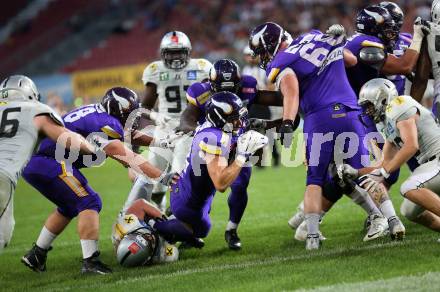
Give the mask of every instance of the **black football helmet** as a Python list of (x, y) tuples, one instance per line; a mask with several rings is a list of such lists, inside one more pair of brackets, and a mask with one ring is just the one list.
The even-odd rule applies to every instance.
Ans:
[(241, 128), (246, 126), (247, 120), (247, 110), (244, 106), (240, 98), (236, 94), (226, 91), (222, 91), (214, 94), (211, 98), (207, 106), (206, 113), (206, 117), (208, 121), (216, 127), (223, 130), (224, 132), (236, 134)]
[(398, 37), (399, 33), (396, 29), (396, 25), (391, 15), (388, 10), (378, 5), (372, 5), (363, 9), (357, 14), (356, 21), (356, 31), (368, 35), (375, 36), (382, 40), (385, 46), (387, 51), (390, 52), (394, 49), (396, 41)]
[(253, 52), (254, 56), (259, 56), (260, 60), (260, 67), (265, 70), (267, 66), (272, 60), (278, 51), (280, 46), (282, 42), (289, 39), (290, 35), (279, 25), (273, 22), (266, 22), (254, 28), (251, 33), (249, 41), (249, 47)]
[(109, 89), (103, 97), (101, 103), (107, 113), (116, 118), (124, 125), (128, 117), (132, 111), (139, 108), (139, 103), (137, 94), (132, 90), (128, 88), (124, 87), (115, 87), (110, 89)]
[(387, 1), (379, 2), (379, 6), (385, 8), (390, 14), (395, 23), (396, 27), (396, 28), (399, 32), (402, 27), (404, 19), (404, 14), (401, 8), (396, 3)]
[(209, 81), (211, 86), (211, 90), (214, 92), (228, 91), (233, 93), (237, 95), (241, 86), (241, 80), (240, 69), (237, 63), (232, 60), (228, 59), (220, 59), (214, 63), (209, 73)]

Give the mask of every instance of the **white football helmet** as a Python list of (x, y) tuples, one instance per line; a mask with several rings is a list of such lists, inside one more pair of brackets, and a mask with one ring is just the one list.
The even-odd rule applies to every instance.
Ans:
[(431, 21), (437, 24), (440, 24), (440, 0), (434, 0), (431, 7)]
[(364, 108), (366, 114), (372, 118), (376, 123), (383, 121), (385, 117), (385, 110), (387, 105), (389, 101), (398, 96), (398, 92), (393, 82), (386, 79), (380, 78), (376, 78), (378, 79), (373, 79), (364, 84), (360, 91), (358, 103)]
[(132, 267), (145, 265), (151, 262), (153, 256), (155, 252), (157, 243), (157, 237), (150, 229), (146, 228), (141, 228), (133, 232), (126, 234), (120, 241), (116, 251), (117, 256), (117, 260), (119, 264), (125, 267)]
[(191, 43), (187, 35), (182, 32), (178, 31), (171, 31), (166, 34), (162, 39), (160, 45), (160, 54), (163, 62), (167, 68), (178, 70), (184, 68), (188, 63), (190, 58), (190, 54), (192, 49)]
[(23, 75), (12, 75), (3, 80), (0, 85), (0, 98), (15, 99), (25, 100), (26, 101), (31, 100), (40, 101), (40, 94), (34, 82), (29, 78)]

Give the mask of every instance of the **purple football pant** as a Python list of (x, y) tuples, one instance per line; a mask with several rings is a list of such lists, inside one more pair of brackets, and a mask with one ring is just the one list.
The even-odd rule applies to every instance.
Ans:
[[(359, 119), (360, 110), (354, 110), (342, 105), (335, 105), (334, 107), (317, 111), (306, 116), (304, 122), (304, 133), (306, 136), (306, 158), (308, 163), (306, 185), (317, 185), (322, 186), (328, 178), (328, 168), (331, 162), (341, 163), (343, 158), (343, 163), (346, 163), (357, 169), (364, 167), (361, 160), (368, 160), (368, 151), (364, 144), (365, 132), (365, 127)], [(345, 153), (354, 153), (346, 158), (342, 157), (342, 150)], [(353, 136), (357, 137), (358, 144), (351, 140)], [(340, 144), (335, 147), (336, 141)], [(350, 144), (350, 151), (348, 149)]]
[(80, 171), (74, 168), (68, 170), (53, 158), (41, 156), (33, 156), (23, 172), (23, 177), (26, 181), (57, 206), (60, 213), (67, 218), (75, 218), (81, 211), (88, 210), (94, 210), (99, 213), (102, 207), (102, 203), (99, 196), (88, 184), (87, 180)]
[(232, 183), (231, 188), (231, 192), (228, 198), (229, 212), (229, 220), (235, 224), (239, 224), (244, 213), (245, 209), (247, 205), (248, 199), (247, 187), (248, 187), (251, 175), (252, 169), (251, 167), (244, 167), (241, 171), (236, 180)]
[(193, 205), (188, 198), (188, 197), (183, 194), (184, 190), (179, 187), (179, 183), (178, 183), (174, 185), (173, 184), (170, 196), (170, 205), (172, 213), (177, 219), (191, 226), (194, 236), (198, 238), (205, 238), (208, 234), (211, 228), (211, 221), (209, 215), (213, 198), (213, 196), (209, 197), (208, 199), (202, 207), (198, 207)]

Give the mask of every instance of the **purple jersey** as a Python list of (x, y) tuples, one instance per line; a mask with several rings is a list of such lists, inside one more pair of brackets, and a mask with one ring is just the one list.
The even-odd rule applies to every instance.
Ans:
[[(116, 139), (123, 140), (124, 134), (123, 126), (118, 119), (108, 114), (100, 104), (93, 104), (78, 108), (70, 112), (63, 116), (63, 120), (66, 128), (81, 135), (86, 138), (93, 133), (98, 133), (101, 135), (105, 134), (106, 139), (95, 140), (95, 142), (100, 144), (100, 148), (104, 148), (107, 142)], [(54, 158), (56, 149), (56, 143), (46, 137), (41, 143), (36, 155), (44, 156)], [(80, 156), (73, 165), (75, 167), (79, 169), (80, 168), (86, 167), (83, 162), (83, 158), (80, 154)]]
[(193, 139), (190, 153), (187, 159), (187, 166), (183, 172), (173, 192), (180, 197), (180, 201), (184, 201), (187, 206), (193, 209), (201, 209), (211, 202), (216, 190), (214, 185), (209, 175), (204, 155), (207, 154), (219, 155), (228, 158), (231, 146), (231, 136), (218, 129), (213, 127), (208, 121), (198, 128), (196, 133)]
[[(351, 85), (357, 96), (359, 95), (360, 90), (364, 84), (372, 79), (379, 77), (380, 73), (379, 71), (359, 61), (354, 67), (347, 68), (347, 73), (349, 81)], [(363, 48), (370, 47), (375, 47), (379, 48), (384, 49), (383, 43), (378, 37), (357, 33), (348, 39), (345, 48), (352, 52), (360, 61), (360, 53)]]
[[(393, 51), (393, 55), (397, 57), (401, 57), (409, 46), (411, 45), (412, 39), (412, 35), (408, 33), (403, 33), (399, 35), (399, 38)], [(399, 94), (400, 95), (404, 95), (405, 91), (405, 85), (406, 79), (405, 75), (389, 75), (391, 76), (386, 76), (386, 78), (394, 83), (396, 87)]]
[(274, 83), (279, 81), (285, 72), (292, 71), (296, 74), (300, 85), (300, 108), (305, 117), (309, 114), (323, 109), (330, 108), (337, 104), (342, 104), (350, 108), (358, 109), (356, 97), (348, 81), (345, 69), (343, 57), (343, 52), (344, 38), (340, 37), (336, 38), (332, 36), (322, 34), (318, 31), (315, 31), (301, 36), (294, 40), (286, 50), (278, 53), (269, 65), (266, 72), (269, 80)]
[[(188, 88), (187, 93), (187, 101), (191, 104), (199, 108), (201, 114), (199, 120), (199, 124), (203, 124), (205, 121), (205, 114), (207, 101), (209, 101), (212, 94), (211, 87), (209, 82), (198, 82), (193, 84)], [(243, 75), (241, 78), (241, 87), (238, 95), (242, 101), (244, 106), (248, 108), (254, 103), (256, 97), (257, 91), (257, 81), (254, 77), (247, 75)]]

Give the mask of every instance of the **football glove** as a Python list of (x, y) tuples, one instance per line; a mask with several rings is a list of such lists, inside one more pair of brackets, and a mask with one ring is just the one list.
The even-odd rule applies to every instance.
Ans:
[(326, 34), (329, 35), (333, 35), (337, 37), (341, 36), (342, 35), (346, 36), (346, 31), (344, 27), (340, 24), (333, 24), (327, 29)]
[(166, 186), (169, 186), (176, 183), (180, 177), (177, 172), (169, 172), (171, 173), (166, 173), (162, 174), (162, 175), (159, 181), (162, 184)]
[(237, 155), (236, 159), (239, 163), (244, 164), (252, 154), (254, 154), (258, 150), (264, 147), (268, 142), (268, 138), (265, 136), (253, 130), (251, 130), (239, 136), (237, 143)]
[(153, 139), (149, 146), (153, 147), (168, 148), (174, 148), (177, 141), (177, 140), (183, 136), (183, 132), (181, 133), (177, 133), (171, 132), (173, 133), (169, 133), (166, 137), (156, 139)]
[(295, 124), (293, 120), (283, 120), (279, 130), (280, 136), (280, 141), (282, 145), (286, 148), (290, 147), (292, 143), (293, 139), (293, 133), (296, 129)]
[(380, 169), (376, 169), (374, 170), (368, 174), (364, 175), (359, 178), (359, 185), (363, 188), (368, 192), (372, 192), (377, 189), (379, 189), (381, 184), (384, 182), (385, 178), (382, 174)]
[(337, 174), (340, 179), (344, 181), (350, 180), (354, 180), (358, 178), (359, 177), (359, 173), (358, 170), (347, 164), (342, 164), (337, 167)]
[(414, 23), (414, 33), (416, 33), (416, 30), (420, 30), (424, 35), (425, 36), (430, 34), (431, 30), (431, 26), (429, 22), (425, 20), (420, 17), (417, 17)]
[(251, 118), (249, 119), (248, 120), (248, 129), (250, 130), (254, 130), (260, 132), (265, 130), (267, 125), (267, 123), (265, 120), (256, 118)]
[(168, 116), (154, 111), (151, 111), (149, 115), (150, 119), (155, 122), (156, 125), (162, 127), (164, 127), (171, 119), (172, 118)]

